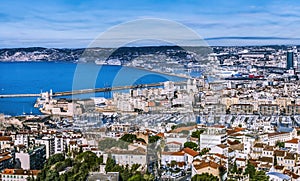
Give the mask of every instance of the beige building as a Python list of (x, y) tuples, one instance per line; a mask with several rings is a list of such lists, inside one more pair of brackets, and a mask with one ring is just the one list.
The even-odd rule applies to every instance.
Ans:
[(288, 115), (299, 115), (300, 113), (300, 105), (288, 105), (285, 110), (286, 110), (285, 114)]
[(263, 104), (259, 105), (259, 113), (263, 115), (279, 115), (280, 113), (280, 107), (276, 104)]
[(197, 174), (207, 173), (217, 177), (220, 178), (220, 169), (221, 165), (213, 161), (203, 160), (202, 161), (198, 160), (194, 160), (192, 166), (192, 177)]
[(253, 114), (254, 106), (251, 104), (232, 104), (230, 107), (230, 113), (233, 114)]

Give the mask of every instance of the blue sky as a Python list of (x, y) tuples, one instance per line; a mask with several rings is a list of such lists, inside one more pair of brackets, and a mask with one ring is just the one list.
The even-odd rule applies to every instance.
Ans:
[(229, 0), (213, 0), (183, 1), (175, 0), (157, 1), (153, 0), (147, 1), (139, 0), (125, 1), (114, 1), (96, 0), (92, 1), (66, 0), (37, 1), (17, 0), (8, 1), (4, 0), (0, 0), (0, 47), (29, 47), (33, 46), (54, 47), (87, 47), (91, 41), (101, 33), (116, 25), (130, 21), (143, 18), (163, 18), (181, 23), (197, 32), (202, 37), (211, 45), (231, 45), (254, 44), (300, 44), (299, 34), (300, 30), (300, 2), (296, 0)]

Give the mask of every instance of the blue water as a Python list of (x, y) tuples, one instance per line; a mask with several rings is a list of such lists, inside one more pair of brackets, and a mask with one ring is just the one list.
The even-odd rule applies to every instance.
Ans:
[[(143, 84), (161, 82), (169, 80), (174, 81), (179, 81), (183, 80), (182, 78), (154, 73), (149, 71), (127, 67), (103, 65), (103, 66), (92, 64), (78, 64), (63, 62), (4, 62), (0, 62), (0, 94), (14, 94), (35, 93), (39, 93), (42, 91), (48, 91), (52, 88), (53, 92), (69, 91), (77, 89), (82, 89), (129, 85)], [(24, 98), (0, 98), (0, 112), (9, 115), (20, 115), (25, 112), (27, 114), (40, 114), (39, 110), (33, 107), (36, 99), (35, 97)], [(92, 94), (84, 95), (78, 95), (72, 98), (86, 98), (96, 96), (100, 96), (109, 98), (113, 95), (110, 93), (96, 93), (96, 95)]]

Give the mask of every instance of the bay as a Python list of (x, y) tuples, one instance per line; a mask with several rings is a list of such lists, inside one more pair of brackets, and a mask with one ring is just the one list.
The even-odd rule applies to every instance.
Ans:
[[(167, 81), (180, 81), (185, 80), (182, 78), (130, 67), (106, 65), (86, 64), (79, 64), (64, 62), (0, 62), (0, 94), (15, 94), (38, 93), (48, 91), (51, 89), (55, 92), (68, 91), (80, 89), (86, 89), (106, 87), (155, 83)], [(36, 97), (25, 97), (21, 98), (0, 98), (0, 113), (3, 113), (7, 115), (20, 115), (24, 113), (29, 114), (40, 114), (39, 110), (33, 107)], [(72, 98), (87, 98), (95, 96), (100, 97), (111, 98), (112, 93), (102, 93), (79, 95)]]

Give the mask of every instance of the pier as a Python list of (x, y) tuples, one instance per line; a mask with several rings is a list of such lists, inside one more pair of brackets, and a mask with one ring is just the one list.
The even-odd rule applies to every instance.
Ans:
[[(59, 92), (54, 92), (52, 96), (54, 97), (65, 96), (80, 94), (94, 93), (99, 92), (107, 92), (114, 91), (131, 89), (144, 88), (155, 87), (162, 86), (163, 84), (163, 82), (159, 82), (161, 83), (142, 84), (134, 85), (121, 86), (111, 87), (98, 88), (92, 89), (86, 89), (69, 91)], [(42, 95), (40, 94), (2, 94), (1, 96), (0, 94), (0, 98), (8, 98), (27, 97), (39, 97)], [(175, 85), (182, 85), (186, 84), (186, 82), (174, 82)]]

